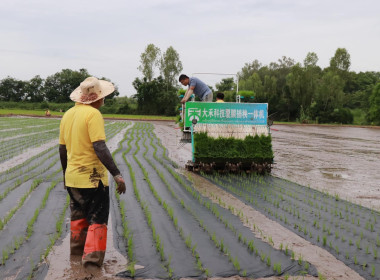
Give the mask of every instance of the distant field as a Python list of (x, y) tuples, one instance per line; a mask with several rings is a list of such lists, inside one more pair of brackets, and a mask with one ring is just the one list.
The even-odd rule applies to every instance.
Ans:
[[(174, 121), (175, 117), (160, 116), (142, 115), (132, 115), (110, 114), (104, 114), (102, 115), (106, 118), (125, 119), (147, 120), (170, 120)], [(41, 116), (45, 116), (45, 110), (32, 110), (10, 109), (0, 109), (0, 115), (20, 115)], [(54, 116), (61, 116), (65, 113), (51, 111), (51, 115)]]

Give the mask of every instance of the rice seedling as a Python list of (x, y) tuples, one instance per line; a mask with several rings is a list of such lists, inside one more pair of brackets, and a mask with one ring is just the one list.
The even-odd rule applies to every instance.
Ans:
[(322, 240), (323, 246), (325, 246), (327, 245), (327, 237), (325, 234), (322, 238), (323, 242)]
[(361, 238), (357, 239), (355, 243), (357, 248), (357, 249), (361, 249), (361, 244), (360, 246), (361, 239), (359, 239)]
[(335, 252), (339, 255), (339, 248), (336, 244), (335, 248)]
[(266, 256), (267, 255), (263, 252), (260, 253), (260, 258), (262, 262), (265, 262)]
[(8, 260), (9, 256), (8, 254), (8, 250), (6, 248), (2, 250), (2, 265), (4, 265), (6, 260)]
[(375, 266), (373, 263), (372, 265), (371, 268), (372, 266), (371, 272), (371, 276), (374, 277), (376, 272)]
[(135, 271), (135, 266), (136, 262), (132, 261), (133, 262), (129, 262), (127, 266), (127, 272), (129, 272), (131, 278), (134, 278), (135, 277), (136, 269)]
[(302, 265), (303, 263), (303, 258), (301, 254), (300, 254), (297, 262), (298, 262), (299, 265)]
[(295, 260), (295, 253), (293, 250), (291, 253), (291, 259), (294, 260)]
[(277, 274), (281, 274), (281, 263), (275, 263), (274, 262), (273, 269)]
[(271, 265), (271, 260), (270, 256), (267, 256), (266, 261), (267, 266), (270, 267)]

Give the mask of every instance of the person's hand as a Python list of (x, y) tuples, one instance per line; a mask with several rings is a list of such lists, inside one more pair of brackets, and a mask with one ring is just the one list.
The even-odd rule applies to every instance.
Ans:
[(186, 101), (184, 98), (180, 101), (182, 104), (186, 103), (187, 99)]
[(117, 191), (120, 195), (121, 194), (125, 193), (126, 190), (125, 181), (121, 175), (116, 175), (114, 178), (115, 181), (117, 185)]

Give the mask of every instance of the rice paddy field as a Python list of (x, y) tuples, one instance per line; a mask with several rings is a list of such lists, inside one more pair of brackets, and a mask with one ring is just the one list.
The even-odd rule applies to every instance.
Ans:
[[(59, 119), (47, 118), (1, 117), (0, 125), (0, 279), (117, 279), (128, 278), (151, 279), (219, 278), (280, 279), (380, 279), (380, 214), (373, 199), (367, 204), (339, 192), (334, 186), (346, 183), (343, 175), (330, 188), (325, 184), (325, 190), (317, 184), (302, 184), (305, 179), (293, 180), (287, 176), (278, 176), (285, 173), (285, 167), (279, 163), (273, 175), (264, 176), (240, 174), (195, 174), (184, 171), (180, 157), (191, 159), (188, 152), (189, 148), (178, 143), (178, 131), (173, 123), (106, 120), (107, 145), (111, 146), (114, 159), (126, 180), (127, 194), (117, 195), (112, 181), (110, 188), (111, 204), (109, 233), (113, 238), (113, 246), (120, 256), (106, 265), (112, 266), (125, 260), (125, 265), (110, 273), (103, 269), (96, 275), (89, 275), (72, 261), (62, 266), (62, 271), (57, 269), (60, 258), (69, 259), (69, 248), (66, 241), (69, 233), (69, 198), (63, 186), (58, 150)], [(287, 149), (277, 150), (285, 140), (273, 132), (275, 161), (284, 157)], [(378, 183), (375, 177), (366, 181), (373, 191), (370, 195), (375, 196)], [(362, 144), (361, 149), (372, 149), (372, 142)], [(287, 159), (288, 163), (293, 161), (300, 152), (295, 151), (295, 157)], [(376, 155), (378, 151), (374, 150), (374, 165), (378, 164)], [(286, 134), (286, 128), (280, 126), (276, 128)]]

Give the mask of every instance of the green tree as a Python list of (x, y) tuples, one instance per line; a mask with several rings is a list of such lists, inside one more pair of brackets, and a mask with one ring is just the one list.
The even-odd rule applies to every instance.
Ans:
[(22, 101), (25, 97), (25, 82), (16, 79), (8, 76), (4, 79), (0, 81), (0, 100), (5, 101)]
[(376, 125), (380, 125), (380, 81), (374, 88), (370, 97), (369, 103), (370, 101), (370, 106), (367, 117), (368, 121)]
[(80, 84), (83, 80), (90, 76), (86, 69), (80, 69), (79, 71), (75, 71), (70, 69), (64, 69), (60, 72), (58, 72), (46, 78), (44, 89), (47, 101), (51, 102), (62, 103), (71, 101), (69, 97), (72, 91), (74, 91)]
[(153, 78), (154, 76), (154, 68), (159, 65), (160, 59), (159, 60), (160, 53), (160, 49), (153, 44), (148, 44), (148, 45), (145, 50), (140, 56), (140, 61), (141, 65), (138, 68), (149, 83)]
[(145, 78), (141, 79), (137, 78), (134, 80), (133, 85), (137, 92), (136, 96), (137, 102), (137, 109), (138, 113), (142, 114), (153, 115), (166, 115), (171, 116), (176, 114), (176, 107), (178, 103), (178, 98), (176, 94), (176, 87), (168, 87), (163, 78), (160, 76), (149, 81)]
[(160, 72), (168, 86), (177, 86), (177, 77), (179, 73), (183, 70), (182, 62), (180, 60), (178, 52), (171, 46), (163, 53), (163, 54), (160, 60)]
[(344, 48), (338, 48), (335, 53), (334, 58), (333, 56), (330, 60), (330, 66), (333, 70), (336, 69), (343, 71), (345, 71), (345, 72), (349, 70), (351, 63), (350, 59), (350, 55), (346, 49)]
[(309, 52), (304, 60), (304, 74), (303, 78), (304, 90), (303, 95), (304, 95), (303, 99), (304, 99), (303, 105), (305, 110), (310, 106), (316, 94), (316, 88), (321, 75), (321, 68), (317, 66), (318, 58), (317, 54), (313, 52)]
[[(262, 66), (262, 64), (256, 59), (251, 62), (253, 63), (246, 63), (238, 74), (239, 76), (239, 80), (246, 80), (250, 77), (251, 77), (253, 73), (257, 72)], [(240, 88), (240, 83), (239, 86)]]
[(332, 71), (327, 71), (322, 77), (317, 89), (317, 102), (320, 102), (324, 111), (333, 110), (334, 108), (338, 108), (342, 107), (344, 94), (343, 92), (344, 82), (341, 78)]
[(25, 86), (26, 98), (27, 101), (36, 102), (40, 102), (44, 101), (45, 97), (44, 92), (44, 79), (43, 79), (38, 75), (34, 77), (30, 80), (31, 81), (26, 82)]
[(219, 84), (218, 82), (215, 86), (218, 91), (222, 91), (222, 92), (226, 91), (230, 91), (234, 89), (236, 86), (236, 85), (233, 78), (232, 77), (230, 78), (223, 78)]
[(317, 66), (317, 63), (319, 59), (318, 58), (317, 54), (313, 52), (309, 52), (304, 60), (304, 67), (306, 68), (310, 68), (310, 67), (312, 68)]
[(292, 67), (291, 72), (287, 75), (286, 79), (286, 83), (288, 87), (291, 94), (292, 99), (296, 102), (297, 102), (298, 107), (300, 105), (304, 107), (305, 107), (306, 100), (305, 99), (303, 83), (304, 79), (304, 73), (299, 63), (296, 64), (296, 65)]

